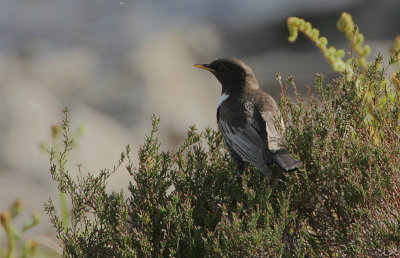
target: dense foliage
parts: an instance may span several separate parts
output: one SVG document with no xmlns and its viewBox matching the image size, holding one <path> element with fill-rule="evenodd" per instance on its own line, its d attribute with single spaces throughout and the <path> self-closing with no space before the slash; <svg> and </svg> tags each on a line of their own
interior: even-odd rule
<svg viewBox="0 0 400 258">
<path fill-rule="evenodd" d="M 283 93 L 280 102 L 282 116 L 287 126 L 285 137 L 288 147 L 305 163 L 303 168 L 291 174 L 284 174 L 274 167 L 271 178 L 265 178 L 255 168 L 248 166 L 242 175 L 238 175 L 225 149 L 220 133 L 208 128 L 200 132 L 193 127 L 188 130 L 187 138 L 176 152 L 162 152 L 156 135 L 158 119 L 153 117 L 153 130 L 139 150 L 139 166 L 135 169 L 130 159 L 129 145 L 115 169 L 102 171 L 98 176 L 81 176 L 78 181 L 72 179 L 65 167 L 70 146 L 68 112 L 63 122 L 65 148 L 57 158 L 52 154 L 51 172 L 61 191 L 67 193 L 72 201 L 69 226 L 65 227 L 59 218 L 51 201 L 45 206 L 63 244 L 65 255 L 78 257 L 179 256 L 286 256 L 321 255 L 325 256 L 346 255 L 400 255 L 400 197 L 399 178 L 400 168 L 399 105 L 394 105 L 375 115 L 380 118 L 379 129 L 382 141 L 375 143 L 367 124 L 362 123 L 364 117 L 362 101 L 357 98 L 353 82 L 344 77 L 336 79 L 333 84 L 325 87 L 321 75 L 316 75 L 314 85 L 316 93 L 304 99 L 298 96 L 294 101 Z M 107 178 L 123 163 L 132 177 L 128 195 L 106 192 Z M 371 67 L 369 82 L 379 83 L 381 70 Z"/>
<path fill-rule="evenodd" d="M 66 167 L 68 154 L 73 144 L 67 110 L 61 126 L 64 136 L 64 151 L 51 153 L 51 173 L 61 192 L 68 194 L 72 204 L 69 224 L 59 218 L 51 199 L 45 207 L 64 247 L 64 255 L 75 257 L 154 257 L 167 256 L 190 257 L 210 257 L 371 256 L 400 256 L 400 83 L 400 72 L 389 75 L 387 69 L 382 67 L 382 57 L 378 56 L 373 62 L 359 62 L 351 57 L 346 63 L 342 75 L 326 86 L 322 75 L 316 75 L 309 96 L 300 97 L 295 90 L 296 96 L 293 100 L 286 94 L 287 86 L 282 85 L 282 95 L 278 104 L 287 128 L 283 137 L 290 151 L 303 162 L 303 167 L 294 173 L 284 174 L 276 167 L 272 168 L 272 176 L 265 178 L 250 164 L 240 176 L 224 147 L 221 134 L 209 128 L 199 131 L 193 126 L 188 130 L 186 139 L 177 151 L 162 152 L 157 137 L 158 118 L 153 117 L 153 130 L 140 148 L 138 168 L 133 167 L 129 145 L 122 154 L 120 161 L 112 170 L 104 170 L 98 175 L 80 176 L 74 181 Z M 128 193 L 108 193 L 106 189 L 107 179 L 123 164 L 132 177 Z M 315 30 L 303 25 L 304 21 L 291 19 L 292 25 L 307 32 L 319 43 Z M 389 62 L 400 70 L 398 50 L 394 49 Z M 291 79 L 286 83 L 295 85 Z"/>
</svg>

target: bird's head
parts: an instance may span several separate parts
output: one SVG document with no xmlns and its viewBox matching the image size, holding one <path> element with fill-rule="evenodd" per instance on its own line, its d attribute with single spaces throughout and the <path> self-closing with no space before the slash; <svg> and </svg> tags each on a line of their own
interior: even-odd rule
<svg viewBox="0 0 400 258">
<path fill-rule="evenodd" d="M 195 66 L 209 71 L 214 74 L 214 75 L 222 85 L 222 92 L 231 93 L 229 92 L 239 91 L 243 90 L 245 87 L 258 88 L 258 84 L 251 68 L 238 59 L 234 58 L 222 58 L 215 60 L 208 64 L 196 64 Z"/>
</svg>

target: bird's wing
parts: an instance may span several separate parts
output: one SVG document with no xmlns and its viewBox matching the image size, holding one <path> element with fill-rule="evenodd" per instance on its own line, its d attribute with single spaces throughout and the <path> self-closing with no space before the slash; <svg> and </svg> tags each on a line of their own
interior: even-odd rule
<svg viewBox="0 0 400 258">
<path fill-rule="evenodd" d="M 258 168 L 263 168 L 266 164 L 266 155 L 267 155 L 265 143 L 265 139 L 262 138 L 259 132 L 259 125 L 255 122 L 248 124 L 247 123 L 245 127 L 241 128 L 231 126 L 223 120 L 219 120 L 219 125 L 220 129 L 224 136 L 226 144 L 231 148 L 243 159 L 251 163 Z"/>
<path fill-rule="evenodd" d="M 265 127 L 267 132 L 268 148 L 271 153 L 271 157 L 283 170 L 287 171 L 291 171 L 301 167 L 302 164 L 301 161 L 295 159 L 281 142 L 281 137 L 275 125 L 275 119 L 279 113 L 270 111 L 260 112 L 262 118 L 265 122 L 266 126 Z M 285 128 L 282 120 L 281 119 L 281 125 L 284 130 Z"/>
<path fill-rule="evenodd" d="M 285 147 L 282 143 L 281 141 L 281 137 L 275 125 L 275 118 L 276 120 L 278 114 L 277 112 L 269 111 L 265 111 L 260 113 L 263 120 L 264 120 L 267 133 L 268 149 L 273 153 L 277 152 L 278 150 L 285 149 Z M 282 119 L 281 122 L 282 126 L 284 130 L 284 125 Z"/>
</svg>

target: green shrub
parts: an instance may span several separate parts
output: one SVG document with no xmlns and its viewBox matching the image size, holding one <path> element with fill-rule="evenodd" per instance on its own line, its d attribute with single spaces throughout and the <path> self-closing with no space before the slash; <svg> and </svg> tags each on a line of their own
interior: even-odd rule
<svg viewBox="0 0 400 258">
<path fill-rule="evenodd" d="M 186 139 L 177 151 L 161 152 L 157 134 L 158 118 L 153 117 L 153 129 L 139 150 L 139 165 L 135 169 L 131 160 L 130 147 L 126 147 L 117 165 L 111 170 L 102 170 L 99 175 L 78 176 L 74 181 L 65 165 L 73 142 L 69 129 L 70 124 L 67 110 L 61 126 L 64 137 L 64 149 L 57 154 L 51 151 L 51 173 L 61 192 L 66 193 L 71 200 L 70 223 L 66 224 L 59 218 L 51 199 L 46 205 L 46 209 L 64 247 L 64 255 L 75 257 L 154 257 L 167 256 L 190 257 L 260 257 L 349 256 L 400 256 L 400 133 L 399 118 L 400 96 L 395 84 L 385 80 L 386 70 L 381 68 L 382 59 L 378 57 L 371 63 L 351 62 L 352 76 L 344 72 L 328 86 L 324 85 L 323 75 L 316 75 L 313 86 L 315 93 L 302 99 L 297 92 L 294 100 L 288 97 L 285 85 L 279 103 L 282 115 L 287 127 L 284 136 L 287 146 L 304 164 L 303 168 L 293 173 L 283 175 L 276 166 L 272 168 L 272 176 L 266 179 L 253 166 L 247 166 L 242 175 L 237 175 L 236 169 L 225 149 L 221 134 L 209 128 L 199 132 L 194 126 L 188 130 Z M 106 191 L 107 180 L 120 166 L 125 166 L 132 179 L 127 194 Z M 373 95 L 367 102 L 359 93 L 366 86 Z M 373 132 L 370 123 L 365 123 L 365 117 L 371 112 L 374 116 Z M 371 108 L 371 102 L 379 100 L 376 110 Z"/>
<path fill-rule="evenodd" d="M 180 256 L 238 256 L 369 255 L 387 255 L 393 252 L 399 254 L 400 229 L 399 218 L 399 146 L 398 125 L 394 124 L 393 114 L 388 114 L 382 128 L 382 134 L 387 141 L 379 145 L 375 144 L 364 124 L 360 122 L 362 118 L 361 105 L 354 102 L 351 85 L 338 78 L 333 85 L 322 88 L 322 76 L 317 76 L 315 82 L 317 93 L 306 101 L 300 98 L 295 105 L 286 95 L 282 97 L 280 103 L 283 117 L 289 126 L 285 134 L 288 146 L 298 155 L 304 164 L 304 168 L 292 174 L 283 174 L 275 168 L 271 177 L 266 179 L 253 167 L 248 167 L 240 178 L 224 148 L 221 134 L 209 128 L 199 133 L 193 126 L 189 130 L 185 141 L 177 152 L 161 152 L 156 134 L 158 119 L 153 117 L 153 130 L 139 151 L 139 167 L 134 170 L 130 157 L 130 150 L 128 145 L 117 166 L 110 170 L 104 170 L 97 176 L 81 176 L 75 182 L 66 170 L 56 164 L 66 164 L 70 141 L 67 129 L 65 133 L 65 154 L 59 155 L 65 162 L 52 161 L 51 172 L 61 191 L 67 193 L 72 201 L 70 226 L 66 228 L 58 217 L 51 201 L 45 206 L 64 246 L 64 255 L 77 257 Z M 107 179 L 123 163 L 132 177 L 128 195 L 106 192 Z M 62 128 L 68 128 L 67 116 Z"/>
<path fill-rule="evenodd" d="M 289 146 L 299 155 L 305 166 L 303 171 L 296 172 L 296 182 L 292 192 L 292 206 L 300 220 L 306 223 L 309 234 L 307 238 L 314 252 L 327 255 L 387 255 L 392 252 L 400 253 L 400 226 L 398 216 L 400 212 L 400 192 L 399 186 L 400 160 L 399 113 L 398 106 L 387 112 L 380 114 L 379 130 L 383 140 L 379 144 L 375 143 L 368 126 L 362 121 L 365 115 L 363 103 L 357 98 L 354 89 L 354 83 L 343 78 L 336 79 L 333 85 L 324 88 L 322 75 L 316 75 L 315 84 L 316 94 L 305 100 L 298 97 L 295 105 L 286 95 L 281 98 L 280 104 L 285 122 L 290 117 L 286 138 Z M 400 104 L 397 96 L 396 103 Z"/>
</svg>

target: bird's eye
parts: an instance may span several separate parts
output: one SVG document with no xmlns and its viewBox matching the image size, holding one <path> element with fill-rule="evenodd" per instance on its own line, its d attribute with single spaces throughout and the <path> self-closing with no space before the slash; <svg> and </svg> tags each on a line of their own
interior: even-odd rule
<svg viewBox="0 0 400 258">
<path fill-rule="evenodd" d="M 224 66 L 220 66 L 219 68 L 219 72 L 223 72 L 222 73 L 226 71 L 226 67 Z"/>
</svg>

